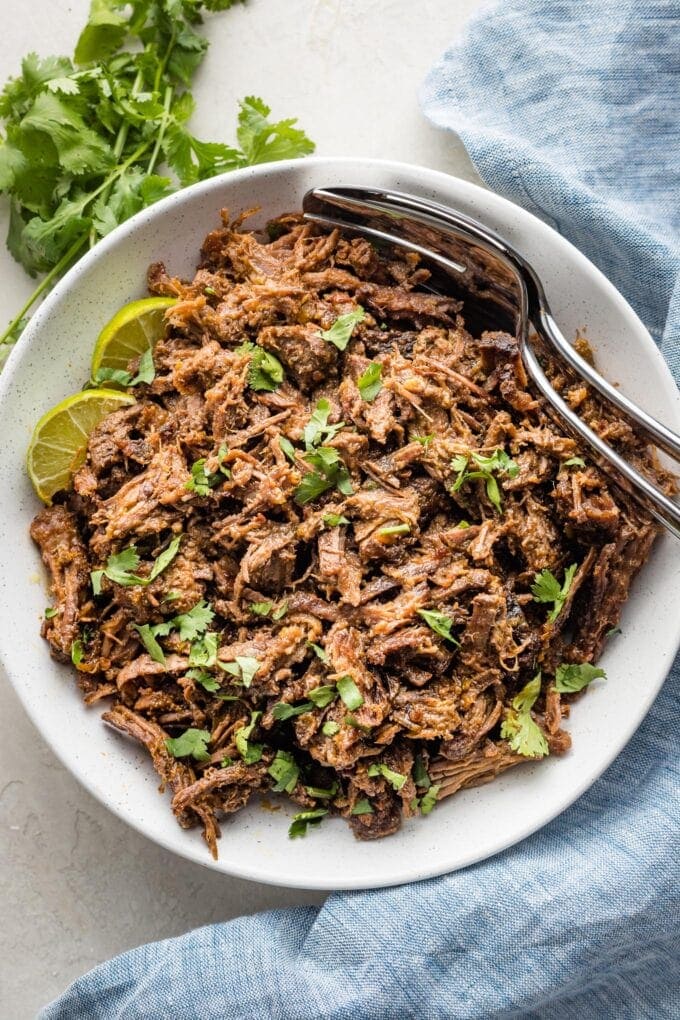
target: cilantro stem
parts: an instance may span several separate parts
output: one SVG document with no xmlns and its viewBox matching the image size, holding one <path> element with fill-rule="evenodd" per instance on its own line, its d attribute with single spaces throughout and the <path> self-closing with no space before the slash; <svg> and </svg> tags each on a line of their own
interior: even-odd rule
<svg viewBox="0 0 680 1020">
<path fill-rule="evenodd" d="M 157 135 L 155 145 L 147 169 L 148 174 L 152 173 L 159 155 L 162 143 L 170 118 L 170 109 L 174 92 L 173 86 L 166 86 L 163 105 L 163 112 L 160 127 Z"/>
</svg>

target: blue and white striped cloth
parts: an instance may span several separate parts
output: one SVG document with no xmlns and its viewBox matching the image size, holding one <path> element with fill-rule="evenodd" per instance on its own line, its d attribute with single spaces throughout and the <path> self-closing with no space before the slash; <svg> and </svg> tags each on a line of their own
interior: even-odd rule
<svg viewBox="0 0 680 1020">
<path fill-rule="evenodd" d="M 224 1020 L 228 1018 L 303 1020 L 428 1020 L 524 1017 L 539 1020 L 677 1018 L 680 1013 L 677 724 L 680 667 L 677 662 L 667 684 L 631 744 L 587 794 L 544 830 L 499 856 L 451 876 L 390 890 L 333 894 L 323 907 L 281 910 L 203 928 L 180 938 L 141 947 L 98 967 L 78 981 L 42 1013 L 43 1020 Z M 489 186 L 545 218 L 596 262 L 635 306 L 680 378 L 680 3 L 675 0 L 508 0 L 482 12 L 429 75 L 422 94 L 425 113 L 437 124 L 459 131 L 477 168 Z"/>
</svg>

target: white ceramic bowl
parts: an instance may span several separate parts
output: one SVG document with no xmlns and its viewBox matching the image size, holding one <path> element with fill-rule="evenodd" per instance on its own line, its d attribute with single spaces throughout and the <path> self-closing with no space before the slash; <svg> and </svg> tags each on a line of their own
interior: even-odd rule
<svg viewBox="0 0 680 1020">
<path fill-rule="evenodd" d="M 410 820 L 395 836 L 373 843 L 357 843 L 343 820 L 328 820 L 304 839 L 288 840 L 287 829 L 293 809 L 266 810 L 257 802 L 224 822 L 218 862 L 213 862 L 198 831 L 181 831 L 171 814 L 168 797 L 158 795 L 158 779 L 144 752 L 103 725 L 99 709 L 83 706 L 70 668 L 55 664 L 38 632 L 46 598 L 42 567 L 27 530 L 38 505 L 23 466 L 32 427 L 43 412 L 86 382 L 93 343 L 103 323 L 123 304 L 145 294 L 145 271 L 150 261 L 163 260 L 173 274 L 191 276 L 204 235 L 218 223 L 220 207 L 238 211 L 259 204 L 263 218 L 299 207 L 303 192 L 313 185 L 356 184 L 385 186 L 430 197 L 473 215 L 506 236 L 539 270 L 558 324 L 568 337 L 585 328 L 604 374 L 671 426 L 680 427 L 680 395 L 644 326 L 616 290 L 583 255 L 537 218 L 490 192 L 444 174 L 409 165 L 362 159 L 311 158 L 247 169 L 194 186 L 142 212 L 109 235 L 62 280 L 31 321 L 0 378 L 0 434 L 3 438 L 0 494 L 0 658 L 31 719 L 65 765 L 101 801 L 125 821 L 166 848 L 222 872 L 264 882 L 310 888 L 364 888 L 401 883 L 451 871 L 490 856 L 534 832 L 573 802 L 603 771 L 635 731 L 664 680 L 680 640 L 677 594 L 680 580 L 680 544 L 662 536 L 635 586 L 623 617 L 622 634 L 610 643 L 603 661 L 610 679 L 594 685 L 568 721 L 574 748 L 566 757 L 511 771 L 490 785 L 464 792 L 443 803 L 427 818 Z"/>
</svg>

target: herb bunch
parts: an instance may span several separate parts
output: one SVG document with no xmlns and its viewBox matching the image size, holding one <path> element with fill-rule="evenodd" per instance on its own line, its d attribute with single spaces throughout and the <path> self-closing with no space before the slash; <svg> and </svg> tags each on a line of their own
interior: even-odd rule
<svg viewBox="0 0 680 1020">
<path fill-rule="evenodd" d="M 0 337 L 0 348 L 17 340 L 31 307 L 88 248 L 133 214 L 182 187 L 238 167 L 309 154 L 315 147 L 293 119 L 269 122 L 270 109 L 260 98 L 249 96 L 240 102 L 236 134 L 238 147 L 196 139 L 186 125 L 195 107 L 189 87 L 209 45 L 198 29 L 204 13 L 226 11 L 240 0 L 92 0 L 89 18 L 78 39 L 73 58 L 29 55 L 22 60 L 21 75 L 8 81 L 0 95 L 0 192 L 10 198 L 10 219 L 7 244 L 12 255 L 34 277 L 46 273 L 27 302 Z"/>
</svg>

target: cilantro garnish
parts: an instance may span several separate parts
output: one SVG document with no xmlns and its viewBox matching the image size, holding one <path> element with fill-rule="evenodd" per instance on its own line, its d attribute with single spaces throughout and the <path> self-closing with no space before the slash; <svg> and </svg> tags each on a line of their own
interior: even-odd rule
<svg viewBox="0 0 680 1020">
<path fill-rule="evenodd" d="M 131 373 L 125 370 L 103 367 L 98 370 L 92 382 L 98 384 L 112 381 L 128 388 L 133 387 L 141 383 L 151 383 L 155 377 L 155 369 L 151 347 L 147 348 L 140 357 L 137 374 L 133 377 Z"/>
<path fill-rule="evenodd" d="M 539 672 L 513 699 L 511 708 L 507 709 L 501 728 L 501 737 L 508 740 L 510 748 L 518 754 L 528 757 L 539 758 L 548 755 L 549 749 L 545 734 L 533 719 L 530 711 L 539 695 L 541 686 L 541 673 Z"/>
<path fill-rule="evenodd" d="M 254 602 L 250 604 L 250 612 L 258 616 L 267 617 L 270 613 L 273 607 L 273 602 L 261 601 L 263 602 Z"/>
<path fill-rule="evenodd" d="M 550 570 L 545 569 L 535 575 L 534 581 L 531 586 L 531 591 L 534 597 L 534 601 L 541 603 L 553 603 L 553 607 L 548 614 L 548 621 L 554 622 L 561 611 L 569 593 L 578 564 L 573 564 L 564 571 L 564 581 L 562 586 Z"/>
<path fill-rule="evenodd" d="M 152 660 L 161 664 L 165 664 L 165 656 L 162 648 L 156 639 L 159 630 L 148 624 L 140 625 L 132 624 L 133 628 L 137 631 L 144 646 Z M 162 624 L 156 626 L 163 627 L 166 625 Z"/>
<path fill-rule="evenodd" d="M 427 791 L 420 800 L 418 805 L 422 815 L 428 815 L 433 809 L 437 801 L 437 797 L 440 790 L 440 785 L 431 785 Z"/>
<path fill-rule="evenodd" d="M 575 456 L 564 461 L 561 465 L 565 467 L 574 466 L 585 468 L 586 465 L 584 460 L 581 457 Z"/>
<path fill-rule="evenodd" d="M 261 759 L 264 747 L 262 743 L 251 742 L 250 738 L 257 723 L 262 714 L 261 710 L 251 712 L 250 722 L 245 726 L 239 728 L 234 735 L 234 741 L 239 752 L 242 758 L 246 764 L 253 764 L 257 762 Z"/>
<path fill-rule="evenodd" d="M 412 773 L 412 777 L 416 786 L 423 789 L 429 789 L 431 785 L 431 781 L 422 758 L 419 754 L 415 758 Z"/>
<path fill-rule="evenodd" d="M 319 825 L 323 817 L 328 814 L 328 809 L 316 809 L 299 813 L 294 816 L 288 832 L 290 838 L 302 837 L 306 835 L 308 827 L 315 827 Z"/>
<path fill-rule="evenodd" d="M 606 671 L 589 663 L 581 664 L 561 664 L 556 671 L 554 687 L 559 693 L 571 693 L 581 691 L 594 680 L 599 678 L 606 679 Z"/>
<path fill-rule="evenodd" d="M 344 427 L 345 423 L 341 422 L 331 425 L 327 424 L 331 409 L 330 402 L 325 398 L 321 398 L 317 403 L 315 409 L 303 431 L 303 436 L 306 450 L 310 451 L 315 447 L 329 442 Z"/>
<path fill-rule="evenodd" d="M 369 800 L 364 798 L 357 801 L 349 813 L 353 816 L 359 816 L 369 814 L 373 814 L 374 812 Z"/>
<path fill-rule="evenodd" d="M 324 723 L 322 727 L 322 731 L 323 735 L 329 737 L 333 736 L 338 733 L 341 728 L 339 724 L 331 720 Z"/>
<path fill-rule="evenodd" d="M 310 701 L 307 701 L 295 706 L 289 703 L 279 702 L 274 705 L 272 711 L 273 718 L 278 721 L 284 721 L 302 714 L 312 711 L 315 705 Z"/>
<path fill-rule="evenodd" d="M 382 364 L 378 362 L 371 362 L 367 368 L 358 380 L 357 385 L 360 394 L 363 400 L 371 403 L 376 397 L 382 388 Z"/>
<path fill-rule="evenodd" d="M 129 217 L 181 187 L 239 167 L 305 155 L 315 147 L 291 118 L 272 124 L 268 105 L 251 95 L 240 102 L 236 146 L 196 139 L 186 127 L 193 108 L 190 85 L 207 49 L 207 40 L 198 30 L 204 13 L 228 10 L 236 0 L 140 0 L 127 4 L 117 0 L 95 0 L 76 46 L 74 58 L 25 56 L 20 75 L 7 83 L 0 100 L 3 152 L 0 191 L 11 197 L 13 212 L 8 244 L 15 259 L 33 276 L 47 273 L 27 302 L 28 309 L 63 273 L 79 255 Z M 0 345 L 16 340 L 25 322 L 23 308 L 0 337 Z M 157 173 L 160 163 L 167 164 L 175 179 Z"/>
<path fill-rule="evenodd" d="M 54 607 L 47 607 L 44 611 L 44 615 L 45 619 L 51 619 L 55 617 L 59 614 L 60 610 Z"/>
<path fill-rule="evenodd" d="M 308 795 L 317 799 L 329 799 L 335 796 L 338 790 L 338 783 L 334 782 L 330 788 L 322 788 L 310 786 L 305 786 L 304 789 Z"/>
<path fill-rule="evenodd" d="M 336 687 L 333 685 L 323 685 L 308 691 L 307 696 L 312 703 L 318 708 L 324 708 L 334 700 L 338 694 Z"/>
<path fill-rule="evenodd" d="M 295 449 L 289 439 L 283 435 L 279 435 L 278 439 L 279 447 L 288 459 L 295 465 L 297 461 L 297 457 Z"/>
<path fill-rule="evenodd" d="M 258 659 L 250 656 L 237 656 L 234 661 L 226 662 L 217 659 L 217 664 L 222 670 L 236 678 L 246 688 L 250 687 L 253 679 L 261 665 Z"/>
<path fill-rule="evenodd" d="M 279 750 L 267 771 L 270 776 L 276 781 L 272 788 L 273 792 L 286 792 L 292 794 L 297 784 L 300 773 L 300 769 L 291 753 L 286 751 Z"/>
<path fill-rule="evenodd" d="M 96 596 L 101 593 L 101 580 L 104 575 L 113 582 L 123 586 L 148 585 L 164 571 L 177 554 L 182 537 L 181 534 L 174 537 L 167 547 L 155 560 L 148 577 L 141 577 L 134 572 L 139 568 L 140 558 L 134 544 L 119 553 L 110 555 L 104 568 L 91 572 L 91 580 L 93 592 Z"/>
<path fill-rule="evenodd" d="M 177 758 L 189 756 L 200 762 L 210 761 L 210 756 L 207 746 L 211 738 L 210 731 L 203 729 L 189 728 L 177 738 L 169 738 L 165 740 L 165 745 L 170 754 Z"/>
<path fill-rule="evenodd" d="M 324 648 L 317 644 L 308 641 L 306 646 L 312 649 L 317 657 L 324 663 L 328 663 L 328 656 Z"/>
<path fill-rule="evenodd" d="M 72 663 L 77 667 L 81 662 L 84 656 L 84 649 L 83 642 L 79 637 L 72 642 L 70 651 Z"/>
<path fill-rule="evenodd" d="M 322 519 L 324 524 L 330 527 L 334 527 L 342 525 L 346 525 L 350 524 L 349 519 L 340 514 L 330 513 L 323 515 Z"/>
<path fill-rule="evenodd" d="M 201 458 L 193 463 L 191 469 L 192 477 L 185 484 L 185 488 L 201 496 L 205 496 L 225 478 L 231 478 L 230 471 L 221 465 L 228 452 L 226 446 L 222 445 L 219 449 L 217 457 L 218 461 L 218 471 L 210 472 L 206 466 L 207 458 Z"/>
<path fill-rule="evenodd" d="M 474 452 L 469 456 L 461 454 L 453 458 L 451 465 L 458 475 L 451 491 L 456 492 L 468 481 L 480 479 L 485 482 L 487 497 L 494 507 L 500 513 L 502 509 L 502 501 L 500 489 L 495 474 L 504 474 L 511 478 L 516 477 L 519 471 L 519 466 L 502 449 L 498 448 L 488 457 Z M 477 466 L 472 470 L 467 469 L 471 460 Z"/>
<path fill-rule="evenodd" d="M 349 710 L 353 711 L 361 707 L 364 703 L 364 699 L 359 690 L 355 682 L 351 676 L 347 675 L 340 678 L 336 684 L 338 692 L 342 701 Z"/>
<path fill-rule="evenodd" d="M 446 614 L 438 611 L 421 609 L 418 614 L 436 634 L 453 643 L 456 647 L 460 647 L 460 643 L 455 636 L 451 633 L 451 629 L 455 622 L 453 619 Z"/>
<path fill-rule="evenodd" d="M 341 351 L 345 350 L 352 335 L 355 326 L 363 321 L 365 317 L 365 311 L 360 305 L 354 310 L 338 317 L 331 327 L 327 330 L 320 331 L 320 335 L 324 340 L 333 344 Z"/>
<path fill-rule="evenodd" d="M 191 643 L 188 662 L 190 667 L 201 667 L 210 668 L 215 666 L 217 662 L 217 656 L 219 636 L 216 632 L 208 632 Z"/>
<path fill-rule="evenodd" d="M 187 671 L 186 677 L 193 680 L 200 685 L 206 690 L 211 693 L 217 693 L 220 689 L 220 684 L 210 673 L 198 668 L 192 668 Z"/>
<path fill-rule="evenodd" d="M 251 357 L 248 375 L 248 383 L 251 389 L 258 391 L 275 391 L 284 380 L 284 371 L 281 362 L 272 354 L 250 341 L 246 341 L 235 349 L 237 353 L 249 353 Z"/>
<path fill-rule="evenodd" d="M 209 604 L 201 601 L 186 613 L 154 625 L 146 624 L 142 625 L 132 624 L 133 628 L 137 631 L 148 653 L 154 661 L 165 664 L 165 657 L 163 651 L 157 640 L 159 636 L 167 636 L 171 631 L 176 630 L 181 640 L 193 642 L 207 630 L 215 615 Z M 201 662 L 194 661 L 193 646 L 189 661 L 191 666 L 206 665 L 212 665 L 209 661 Z"/>
<path fill-rule="evenodd" d="M 398 525 L 387 526 L 379 529 L 377 533 L 380 536 L 387 536 L 404 534 L 408 534 L 411 530 L 410 525 L 406 523 L 403 523 Z"/>
<path fill-rule="evenodd" d="M 297 503 L 302 505 L 316 498 L 324 492 L 333 487 L 337 487 L 340 492 L 345 495 L 352 495 L 353 489 L 349 474 L 336 448 L 322 446 L 304 455 L 305 461 L 318 470 L 304 474 L 294 493 L 294 498 Z"/>
<path fill-rule="evenodd" d="M 406 782 L 407 776 L 392 770 L 386 765 L 382 763 L 373 763 L 368 767 L 367 774 L 370 777 L 375 777 L 379 775 L 386 779 L 395 791 L 399 792 L 403 787 Z"/>
<path fill-rule="evenodd" d="M 415 435 L 411 437 L 412 441 L 420 443 L 426 450 L 427 448 L 434 438 L 434 434 L 428 434 L 426 435 Z"/>
</svg>

